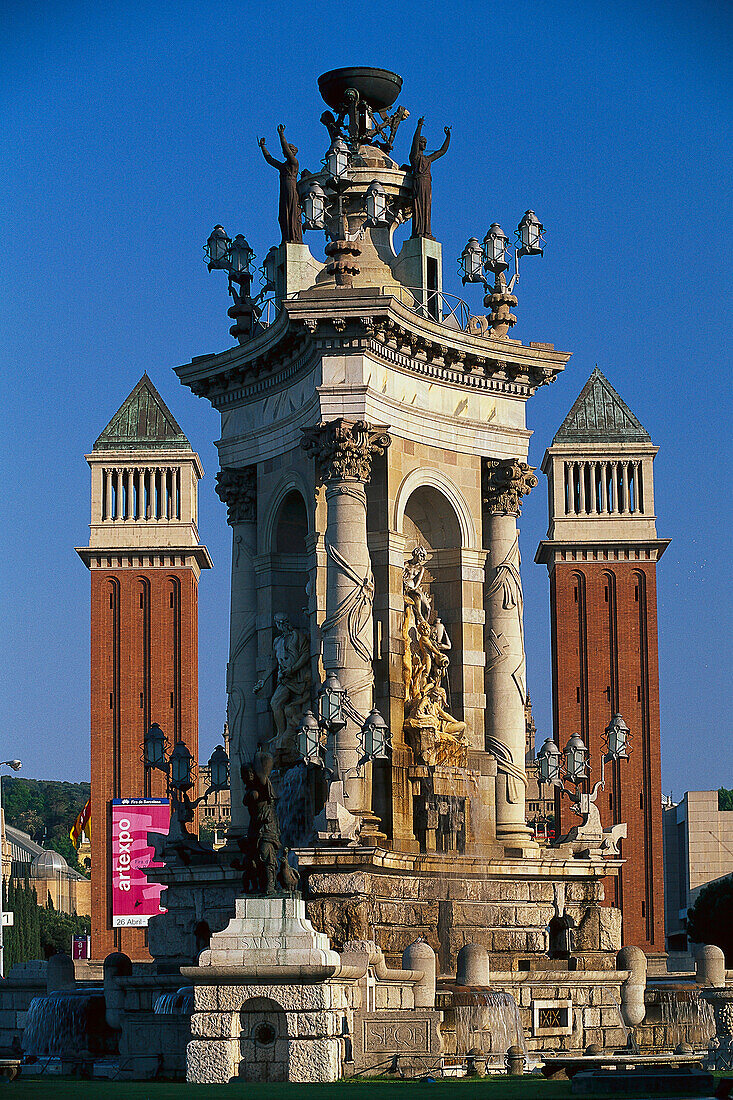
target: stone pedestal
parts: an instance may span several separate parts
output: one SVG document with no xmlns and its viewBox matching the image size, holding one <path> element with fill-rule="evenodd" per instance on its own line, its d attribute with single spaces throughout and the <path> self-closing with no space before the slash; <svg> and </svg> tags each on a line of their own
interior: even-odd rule
<svg viewBox="0 0 733 1100">
<path fill-rule="evenodd" d="M 305 903 L 298 896 L 237 898 L 235 906 L 235 915 L 223 930 L 212 935 L 209 949 L 199 955 L 199 967 L 241 967 L 243 972 L 253 976 L 263 971 L 270 973 L 281 967 L 302 969 L 306 977 L 309 970 L 333 973 L 340 963 L 339 955 L 331 950 L 328 936 L 315 930 L 306 916 Z"/>
<path fill-rule="evenodd" d="M 316 932 L 306 917 L 304 901 L 291 897 L 250 897 L 236 899 L 236 914 L 223 931 L 212 935 L 209 949 L 201 954 L 198 967 L 182 967 L 183 978 L 195 984 L 194 1011 L 191 1021 L 191 1038 L 187 1051 L 187 1081 L 197 1083 L 225 1083 L 236 1078 L 253 1081 L 331 1082 L 339 1079 L 343 1057 L 342 1021 L 347 997 L 342 985 L 329 980 L 341 970 L 339 955 L 331 949 L 327 935 Z"/>
</svg>

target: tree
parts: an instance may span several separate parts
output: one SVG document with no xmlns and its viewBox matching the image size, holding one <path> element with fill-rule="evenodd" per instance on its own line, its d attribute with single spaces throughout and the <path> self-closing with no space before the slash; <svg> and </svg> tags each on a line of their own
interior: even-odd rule
<svg viewBox="0 0 733 1100">
<path fill-rule="evenodd" d="M 727 789 L 723 787 L 718 789 L 718 811 L 733 811 L 733 789 Z"/>
<path fill-rule="evenodd" d="M 40 907 L 39 911 L 40 925 L 40 957 L 47 958 L 56 953 L 60 952 L 71 953 L 71 941 L 73 935 L 89 933 L 91 924 L 89 915 L 78 916 L 58 912 L 51 907 L 47 908 Z"/>
<path fill-rule="evenodd" d="M 733 875 L 728 875 L 709 884 L 702 889 L 688 915 L 687 922 L 688 937 L 695 943 L 718 945 L 724 952 L 727 966 L 733 967 Z"/>
<path fill-rule="evenodd" d="M 74 822 L 90 795 L 90 785 L 86 783 L 70 783 L 46 780 L 23 779 L 10 776 L 2 776 L 2 801 L 7 823 L 28 833 L 35 842 L 59 852 L 71 867 L 85 874 L 85 869 L 79 865 L 76 851 L 69 837 L 69 832 Z"/>
<path fill-rule="evenodd" d="M 14 924 L 4 929 L 5 965 L 6 974 L 15 965 L 29 960 L 43 958 L 41 947 L 39 907 L 35 890 L 30 884 L 28 878 L 10 880 L 4 887 L 4 899 L 6 911 L 13 912 Z"/>
</svg>

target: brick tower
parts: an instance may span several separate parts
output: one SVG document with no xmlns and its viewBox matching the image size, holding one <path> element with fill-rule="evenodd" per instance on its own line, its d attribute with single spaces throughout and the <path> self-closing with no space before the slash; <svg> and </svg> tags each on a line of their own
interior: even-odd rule
<svg viewBox="0 0 733 1100">
<path fill-rule="evenodd" d="M 597 800 L 604 826 L 627 821 L 629 835 L 620 848 L 625 862 L 617 879 L 606 881 L 607 902 L 622 908 L 624 942 L 654 953 L 664 951 L 659 702 L 656 591 L 656 564 L 670 541 L 657 538 L 653 494 L 653 460 L 657 450 L 645 429 L 596 367 L 556 435 L 541 464 L 549 482 L 549 526 L 547 540 L 540 543 L 535 560 L 548 565 L 551 598 L 554 738 L 562 751 L 571 734 L 578 732 L 590 751 L 591 783 L 595 782 L 605 727 L 614 713 L 621 712 L 631 730 L 629 759 L 606 766 L 606 788 Z M 558 831 L 564 835 L 577 820 L 570 813 L 569 800 L 560 800 Z"/>
<path fill-rule="evenodd" d="M 92 955 L 100 959 L 113 950 L 124 951 L 133 958 L 147 958 L 145 928 L 113 928 L 111 900 L 112 882 L 110 833 L 111 799 L 166 796 L 163 773 L 146 774 L 143 762 L 143 735 L 151 723 L 158 722 L 172 743 L 184 739 L 195 761 L 198 757 L 198 639 L 197 586 L 201 569 L 212 566 L 207 549 L 199 543 L 197 524 L 197 483 L 204 473 L 200 461 L 146 373 L 85 456 L 91 468 L 91 518 L 89 546 L 77 550 L 91 573 L 91 801 L 92 829 Z"/>
</svg>

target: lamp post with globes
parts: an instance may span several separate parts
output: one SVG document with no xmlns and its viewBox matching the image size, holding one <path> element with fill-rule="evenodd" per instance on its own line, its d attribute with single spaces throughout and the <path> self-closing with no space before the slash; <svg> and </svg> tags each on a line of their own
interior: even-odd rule
<svg viewBox="0 0 733 1100">
<path fill-rule="evenodd" d="M 230 334 L 235 337 L 249 338 L 253 333 L 262 312 L 256 303 L 262 294 L 255 298 L 251 295 L 252 279 L 252 263 L 256 255 L 244 236 L 240 233 L 232 240 L 228 237 L 222 225 L 216 225 L 204 246 L 205 260 L 209 270 L 225 270 L 228 274 L 229 292 L 235 303 L 229 308 L 228 313 L 235 323 L 230 330 Z"/>
<path fill-rule="evenodd" d="M 4 977 L 4 931 L 5 915 L 3 903 L 4 879 L 2 871 L 2 852 L 0 849 L 0 979 Z M 9 767 L 14 771 L 18 771 L 22 765 L 20 760 L 16 759 L 0 762 L 0 767 Z M 4 820 L 2 816 L 2 785 L 0 781 L 0 821 L 2 821 L 2 839 L 5 840 L 5 827 Z"/>
<path fill-rule="evenodd" d="M 310 710 L 304 714 L 299 727 L 299 752 L 305 763 L 321 768 L 331 777 L 336 776 L 341 783 L 354 772 L 359 773 L 364 765 L 379 759 L 386 759 L 391 746 L 391 735 L 388 727 L 376 707 L 365 717 L 358 712 L 349 701 L 347 691 L 342 687 L 335 673 L 329 673 L 318 694 L 318 717 Z M 343 772 L 335 756 L 333 746 L 334 735 L 344 728 L 349 718 L 359 726 L 360 756 L 356 768 Z"/>
<path fill-rule="evenodd" d="M 519 302 L 512 292 L 519 277 L 519 259 L 523 256 L 544 255 L 543 226 L 533 211 L 528 209 L 523 216 L 516 230 L 517 246 L 514 251 L 515 272 L 507 286 L 505 273 L 509 266 L 507 255 L 509 248 L 509 240 L 498 223 L 493 223 L 486 234 L 481 245 L 476 237 L 470 238 L 459 259 L 460 268 L 463 274 L 463 283 L 482 283 L 486 291 L 484 305 L 491 309 L 489 320 L 494 337 L 504 338 L 517 319 L 511 311 Z M 490 291 L 486 273 L 494 275 L 494 288 Z"/>
<path fill-rule="evenodd" d="M 582 816 L 582 800 L 589 797 L 581 793 L 582 786 L 589 778 L 590 771 L 588 750 L 579 734 L 574 733 L 569 739 L 562 753 L 552 738 L 547 738 L 538 753 L 539 783 L 550 783 L 559 791 L 561 798 L 564 793 L 570 798 L 574 808 Z M 615 714 L 604 731 L 605 751 L 600 754 L 600 788 L 605 790 L 605 764 L 628 759 L 629 737 L 629 728 L 620 714 Z M 567 787 L 566 783 L 573 783 L 574 791 Z"/>
<path fill-rule="evenodd" d="M 194 766 L 190 752 L 183 741 L 177 742 L 170 753 L 166 755 L 168 742 L 165 734 L 157 723 L 153 723 L 145 734 L 144 743 L 144 761 L 146 767 L 161 771 L 166 775 L 168 796 L 171 800 L 171 833 L 179 838 L 187 833 L 186 825 L 193 820 L 196 807 L 212 793 L 226 789 L 229 783 L 229 761 L 225 750 L 222 745 L 215 748 L 208 762 L 211 780 L 204 794 L 195 799 L 191 799 L 188 792 L 194 783 L 193 770 Z"/>
</svg>

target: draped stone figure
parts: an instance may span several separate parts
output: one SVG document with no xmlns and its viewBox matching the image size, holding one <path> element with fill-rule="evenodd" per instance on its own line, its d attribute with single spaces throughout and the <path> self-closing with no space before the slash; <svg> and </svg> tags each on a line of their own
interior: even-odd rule
<svg viewBox="0 0 733 1100">
<path fill-rule="evenodd" d="M 280 177 L 278 220 L 282 235 L 282 243 L 303 243 L 300 205 L 297 190 L 297 182 L 299 167 L 297 156 L 298 148 L 285 140 L 284 133 L 285 127 L 281 123 L 277 128 L 285 161 L 281 162 L 272 157 L 265 146 L 265 138 L 258 139 L 265 161 L 279 171 Z"/>
<path fill-rule="evenodd" d="M 278 766 L 290 766 L 298 762 L 297 739 L 298 726 L 304 710 L 310 701 L 311 684 L 310 641 L 307 634 L 292 627 L 287 615 L 279 613 L 273 617 L 276 634 L 273 645 L 276 663 L 270 675 L 276 674 L 276 685 L 270 700 L 276 731 L 276 735 L 272 743 L 275 762 Z M 258 681 L 254 686 L 254 692 L 259 694 L 270 676 Z"/>
<path fill-rule="evenodd" d="M 412 238 L 424 237 L 434 239 L 431 232 L 431 217 L 432 187 L 431 164 L 447 152 L 450 143 L 451 127 L 444 127 L 445 139 L 442 146 L 436 151 L 430 154 L 425 153 L 427 142 L 421 131 L 425 118 L 421 117 L 418 122 L 411 148 L 409 160 L 412 168 L 413 210 L 413 221 Z"/>
</svg>

